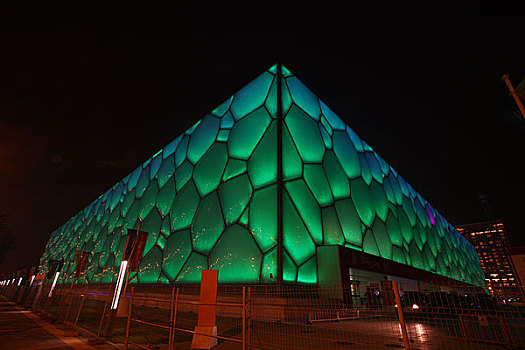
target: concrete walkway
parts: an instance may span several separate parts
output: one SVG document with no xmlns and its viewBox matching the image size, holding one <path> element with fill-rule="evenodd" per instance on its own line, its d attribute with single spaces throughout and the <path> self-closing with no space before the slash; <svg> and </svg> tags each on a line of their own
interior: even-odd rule
<svg viewBox="0 0 525 350">
<path fill-rule="evenodd" d="M 81 336 L 77 337 L 71 337 L 65 336 L 65 331 L 58 328 L 43 319 L 33 312 L 24 309 L 9 301 L 4 297 L 0 295 L 0 349 L 30 349 L 34 350 L 67 349 L 80 349 L 85 350 L 113 348 L 107 344 L 100 346 L 93 346 L 87 345 L 87 338 Z"/>
</svg>

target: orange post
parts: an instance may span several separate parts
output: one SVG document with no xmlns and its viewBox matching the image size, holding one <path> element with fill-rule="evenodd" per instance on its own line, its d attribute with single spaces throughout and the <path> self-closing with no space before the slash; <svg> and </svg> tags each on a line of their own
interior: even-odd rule
<svg viewBox="0 0 525 350">
<path fill-rule="evenodd" d="M 525 120 L 525 109 L 521 101 L 516 92 L 509 79 L 509 75 L 504 74 L 502 78 L 505 82 L 510 91 L 510 92 L 516 103 L 519 109 L 523 119 Z"/>
<path fill-rule="evenodd" d="M 111 287 L 111 285 L 109 285 L 108 288 L 106 299 L 103 311 L 100 322 L 99 327 L 97 334 L 97 339 L 98 337 L 99 339 L 102 328 L 105 315 L 108 302 L 109 302 Z"/>
<path fill-rule="evenodd" d="M 172 345 L 172 350 L 174 347 L 175 330 L 177 314 L 178 304 L 179 292 L 179 288 L 177 287 L 176 291 L 175 300 L 173 308 L 173 316 L 171 321 L 172 335 L 171 343 Z"/>
<path fill-rule="evenodd" d="M 398 288 L 397 281 L 392 281 L 392 285 L 395 297 L 397 313 L 398 313 L 403 339 L 404 346 L 406 350 L 410 349 L 407 330 L 406 331 L 406 326 L 403 313 L 402 310 L 402 306 L 399 294 L 399 290 Z"/>
<path fill-rule="evenodd" d="M 171 350 L 173 349 L 172 339 L 172 335 L 174 331 L 172 322 L 173 318 L 174 308 L 175 288 L 176 287 L 172 287 L 171 303 L 170 312 L 170 316 L 169 327 L 170 325 L 169 334 L 168 349 Z"/>
<path fill-rule="evenodd" d="M 203 270 L 202 273 L 200 293 L 200 298 L 198 312 L 198 320 L 192 342 L 192 348 L 205 349 L 210 349 L 218 344 L 217 338 L 216 315 L 217 285 L 218 279 L 218 270 Z"/>
<path fill-rule="evenodd" d="M 132 303 L 133 305 L 134 291 L 135 287 L 133 285 L 132 289 L 130 303 L 129 301 L 128 313 L 126 329 L 125 345 L 125 349 L 127 350 L 128 348 L 129 340 L 129 336 L 131 319 Z"/>
<path fill-rule="evenodd" d="M 77 314 L 74 325 L 73 326 L 73 330 L 75 330 L 77 326 L 80 314 L 83 307 L 83 305 L 85 298 L 85 294 L 82 294 L 81 296 L 81 300 L 78 312 L 77 313 Z"/>
</svg>

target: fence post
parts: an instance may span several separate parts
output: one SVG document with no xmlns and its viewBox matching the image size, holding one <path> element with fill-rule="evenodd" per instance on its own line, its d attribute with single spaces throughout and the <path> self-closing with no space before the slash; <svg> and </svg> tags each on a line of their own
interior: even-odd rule
<svg viewBox="0 0 525 350">
<path fill-rule="evenodd" d="M 107 305 L 109 300 L 111 288 L 111 285 L 109 285 L 106 297 L 106 299 L 103 311 L 100 322 L 99 327 L 97 334 L 97 340 L 100 336 L 100 335 L 102 328 L 103 323 L 106 311 Z"/>
<path fill-rule="evenodd" d="M 404 346 L 406 350 L 410 349 L 409 345 L 409 341 L 406 326 L 402 309 L 402 306 L 399 294 L 399 290 L 398 288 L 397 281 L 392 281 L 393 291 L 394 291 L 396 303 L 397 307 L 396 307 L 402 332 Z"/>
<path fill-rule="evenodd" d="M 75 321 L 74 326 L 73 324 L 73 329 L 74 331 L 77 327 L 77 325 L 81 311 L 82 310 L 85 297 L 85 294 L 81 295 L 81 300 Z"/>
<path fill-rule="evenodd" d="M 172 339 L 172 335 L 173 331 L 174 331 L 172 322 L 173 318 L 174 306 L 174 299 L 175 287 L 172 287 L 171 299 L 170 316 L 169 326 L 170 326 L 169 338 L 168 345 L 168 349 L 171 350 L 173 349 Z"/>
<path fill-rule="evenodd" d="M 172 350 L 174 347 L 175 329 L 174 329 L 176 322 L 178 306 L 179 293 L 179 289 L 177 286 L 176 290 L 175 301 L 174 303 L 173 316 L 171 321 L 172 325 L 171 327 L 173 331 L 172 332 L 172 337 L 171 341 L 172 345 Z"/>
<path fill-rule="evenodd" d="M 126 350 L 128 349 L 129 337 L 130 326 L 131 318 L 132 307 L 134 295 L 134 292 L 135 286 L 133 286 L 132 289 L 130 303 L 129 301 L 128 313 L 126 329 L 125 348 Z"/>
<path fill-rule="evenodd" d="M 67 327 L 67 322 L 68 318 L 72 303 L 73 299 L 73 294 L 71 290 L 69 293 L 70 294 L 70 298 L 68 307 L 64 318 L 64 326 Z"/>
<path fill-rule="evenodd" d="M 251 331 L 252 327 L 251 312 L 251 287 L 248 287 L 247 298 L 246 305 L 247 303 L 247 331 L 246 344 L 246 348 L 249 349 L 251 348 Z"/>
<path fill-rule="evenodd" d="M 504 317 L 498 317 L 499 319 L 499 324 L 502 330 L 503 336 L 504 334 L 505 343 L 506 345 L 510 345 L 512 340 L 510 331 Z"/>
<path fill-rule="evenodd" d="M 247 287 L 243 286 L 242 293 L 242 350 L 246 350 L 246 288 Z"/>
</svg>

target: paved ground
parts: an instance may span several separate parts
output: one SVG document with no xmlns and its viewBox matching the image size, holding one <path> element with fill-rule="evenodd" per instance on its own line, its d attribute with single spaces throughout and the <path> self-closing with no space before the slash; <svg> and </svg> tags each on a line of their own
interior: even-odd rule
<svg viewBox="0 0 525 350">
<path fill-rule="evenodd" d="M 82 336 L 76 337 L 65 336 L 66 332 L 46 321 L 37 314 L 24 309 L 9 301 L 4 297 L 0 295 L 0 349 L 30 349 L 34 350 L 67 349 L 83 349 L 87 350 L 96 349 L 108 349 L 112 348 L 110 345 L 94 346 L 87 345 L 87 338 Z"/>
<path fill-rule="evenodd" d="M 404 348 L 398 320 L 391 315 L 383 315 L 379 317 L 366 317 L 338 322 L 294 323 L 282 323 L 258 320 L 253 321 L 249 336 L 253 348 L 264 349 L 375 349 Z M 51 303 L 46 309 L 50 313 L 45 315 L 38 311 L 31 312 L 0 296 L 0 349 L 105 349 L 122 348 L 125 336 L 126 318 L 115 318 L 111 341 L 120 345 L 109 344 L 94 346 L 88 346 L 86 337 L 81 335 L 77 337 L 68 336 L 61 326 L 54 324 L 53 320 L 64 314 L 66 301 L 61 308 Z M 407 315 L 407 327 L 412 349 L 501 349 L 505 347 L 484 342 L 461 341 L 460 337 L 462 330 L 457 318 L 435 317 L 423 320 Z M 105 302 L 87 299 L 81 305 L 75 298 L 71 308 L 71 315 L 78 317 L 78 323 L 84 334 L 97 333 Z M 167 348 L 168 330 L 161 328 L 155 328 L 148 325 L 132 322 L 129 340 L 161 350 Z M 152 323 L 167 325 L 170 318 L 170 310 L 155 307 L 133 306 L 133 318 Z M 242 337 L 241 318 L 218 316 L 217 321 L 219 335 L 237 339 Z M 501 327 L 473 327 L 480 322 L 470 322 L 469 331 L 473 339 L 481 339 L 485 338 L 495 340 L 501 337 Z M 193 330 L 197 321 L 197 312 L 179 311 L 176 318 L 176 328 Z M 191 345 L 192 333 L 177 331 L 175 335 L 175 349 L 189 349 Z M 218 350 L 241 349 L 240 344 L 219 340 Z M 525 330 L 525 323 L 511 326 L 511 333 Z M 479 332 L 487 333 L 483 338 Z"/>
</svg>

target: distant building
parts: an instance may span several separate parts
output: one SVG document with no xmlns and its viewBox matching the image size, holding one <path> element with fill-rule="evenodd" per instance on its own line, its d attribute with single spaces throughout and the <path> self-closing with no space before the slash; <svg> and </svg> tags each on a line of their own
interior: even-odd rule
<svg viewBox="0 0 525 350">
<path fill-rule="evenodd" d="M 518 287 L 519 283 L 512 265 L 508 250 L 509 246 L 502 221 L 495 220 L 484 222 L 464 225 L 457 227 L 457 230 L 468 240 L 473 244 L 479 256 L 481 265 L 484 271 L 487 285 L 492 295 L 499 299 L 520 299 L 520 295 Z"/>
<path fill-rule="evenodd" d="M 508 249 L 515 274 L 516 272 L 517 281 L 519 286 L 523 286 L 525 282 L 525 245 L 520 247 L 511 247 Z M 523 295 L 523 288 L 522 290 L 522 297 Z"/>
</svg>

